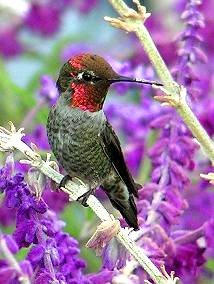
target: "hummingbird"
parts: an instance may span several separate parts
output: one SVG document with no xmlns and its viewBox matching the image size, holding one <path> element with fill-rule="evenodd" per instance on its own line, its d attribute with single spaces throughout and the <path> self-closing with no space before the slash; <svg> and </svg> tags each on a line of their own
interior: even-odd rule
<svg viewBox="0 0 214 284">
<path fill-rule="evenodd" d="M 129 82 L 163 86 L 161 83 L 134 78 L 125 77 L 116 73 L 109 64 L 102 57 L 93 54 L 83 53 L 75 56 L 71 58 L 61 67 L 58 79 L 56 83 L 60 95 L 57 102 L 51 109 L 48 116 L 47 125 L 47 134 L 50 146 L 57 160 L 67 173 L 60 183 L 59 187 L 65 186 L 66 182 L 70 179 L 77 177 L 87 185 L 89 190 L 78 198 L 85 207 L 89 195 L 94 193 L 95 189 L 100 186 L 107 195 L 111 203 L 121 214 L 126 221 L 128 225 L 136 230 L 138 229 L 137 210 L 134 197 L 138 198 L 138 190 L 139 186 L 134 180 L 126 164 L 118 137 L 109 122 L 103 110 L 103 105 L 110 86 L 115 83 L 120 82 Z"/>
</svg>

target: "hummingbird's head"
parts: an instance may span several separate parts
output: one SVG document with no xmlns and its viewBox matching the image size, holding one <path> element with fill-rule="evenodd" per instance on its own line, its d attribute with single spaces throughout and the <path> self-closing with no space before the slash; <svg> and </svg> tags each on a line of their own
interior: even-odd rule
<svg viewBox="0 0 214 284">
<path fill-rule="evenodd" d="M 69 59 L 62 67 L 60 71 L 59 77 L 57 81 L 57 86 L 60 93 L 65 92 L 71 92 L 71 107 L 78 107 L 83 110 L 88 110 L 92 112 L 98 111 L 102 109 L 105 98 L 109 88 L 112 83 L 119 82 L 131 82 L 149 84 L 162 85 L 162 84 L 150 81 L 146 81 L 122 76 L 116 73 L 108 63 L 101 57 L 97 55 L 89 54 L 86 53 L 77 55 Z"/>
</svg>

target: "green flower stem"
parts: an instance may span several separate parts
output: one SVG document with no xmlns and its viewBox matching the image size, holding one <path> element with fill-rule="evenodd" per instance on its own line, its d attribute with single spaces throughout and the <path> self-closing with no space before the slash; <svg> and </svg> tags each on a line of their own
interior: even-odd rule
<svg viewBox="0 0 214 284">
<path fill-rule="evenodd" d="M 156 47 L 147 29 L 142 22 L 146 19 L 145 15 L 145 11 L 140 10 L 139 8 L 145 8 L 139 5 L 139 1 L 133 0 L 133 1 L 138 7 L 138 12 L 131 9 L 121 0 L 108 0 L 113 7 L 117 11 L 121 18 L 117 19 L 106 17 L 105 16 L 105 20 L 109 22 L 112 26 L 123 29 L 129 32 L 134 32 L 138 37 L 157 73 L 164 85 L 165 90 L 170 94 L 172 100 L 178 101 L 174 106 L 181 117 L 194 136 L 197 140 L 204 152 L 210 160 L 214 163 L 214 143 L 200 123 L 186 102 L 185 98 L 180 98 L 181 94 L 177 84 L 174 81 L 171 74 Z"/>
</svg>

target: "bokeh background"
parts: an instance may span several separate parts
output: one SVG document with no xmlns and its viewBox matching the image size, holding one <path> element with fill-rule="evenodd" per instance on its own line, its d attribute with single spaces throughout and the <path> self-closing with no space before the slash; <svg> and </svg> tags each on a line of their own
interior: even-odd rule
<svg viewBox="0 0 214 284">
<path fill-rule="evenodd" d="M 117 16 L 108 1 L 64 0 L 60 1 L 40 0 L 29 1 L 21 0 L 0 0 L 0 125 L 6 126 L 8 121 L 13 121 L 17 127 L 26 127 L 24 141 L 29 144 L 33 141 L 38 147 L 41 154 L 45 159 L 46 152 L 50 151 L 47 140 L 45 127 L 49 108 L 55 103 L 58 96 L 55 84 L 61 65 L 73 55 L 84 52 L 96 53 L 104 57 L 118 73 L 129 76 L 155 80 L 159 80 L 136 36 L 112 28 L 103 20 L 103 16 Z M 138 182 L 146 185 L 138 205 L 140 213 L 140 223 L 144 226 L 151 210 L 158 211 L 155 223 L 163 227 L 166 233 L 165 237 L 177 241 L 170 248 L 180 245 L 168 258 L 167 267 L 171 270 L 175 270 L 182 279 L 182 283 L 214 283 L 214 244 L 213 240 L 214 228 L 212 217 L 214 212 L 214 197 L 213 187 L 199 178 L 199 173 L 211 171 L 209 162 L 193 141 L 190 134 L 175 113 L 169 108 L 164 108 L 151 97 L 156 93 L 149 87 L 118 84 L 112 87 L 105 104 L 105 112 L 119 135 L 128 165 L 132 173 Z M 214 35 L 213 0 L 207 0 L 199 5 L 198 1 L 182 0 L 157 1 L 151 0 L 142 2 L 153 15 L 146 21 L 146 25 L 167 65 L 177 80 L 188 88 L 189 93 L 188 100 L 198 118 L 212 137 L 214 133 L 214 102 L 213 98 L 214 84 L 214 50 L 213 39 Z M 57 213 L 58 217 L 66 223 L 64 230 L 79 241 L 80 255 L 87 262 L 82 274 L 97 275 L 98 271 L 102 271 L 102 259 L 96 256 L 93 250 L 85 248 L 85 244 L 95 229 L 99 221 L 90 209 L 84 208 L 76 202 L 70 204 L 64 194 L 52 191 L 48 184 L 42 196 L 50 209 Z M 13 234 L 16 224 L 15 211 L 7 206 L 4 195 L 1 195 L 0 224 L 2 233 Z M 149 255 L 158 261 L 164 259 L 168 253 L 169 243 L 157 253 L 163 242 L 154 234 L 141 241 L 142 248 L 148 248 Z M 129 282 L 113 282 L 117 283 L 141 283 L 145 277 L 142 272 L 133 270 L 133 274 L 139 279 L 129 278 Z M 198 229 L 198 235 L 184 243 L 178 238 L 185 232 L 191 232 Z M 151 207 L 153 195 L 159 189 L 164 196 L 156 207 Z M 31 247 L 27 246 L 20 249 L 15 257 L 20 261 L 25 259 Z M 117 215 L 102 193 L 98 191 L 97 195 L 108 209 Z M 15 162 L 16 171 L 26 174 L 28 167 Z M 113 273 L 106 281 L 93 279 L 94 283 L 106 283 L 112 281 Z M 0 166 L 4 165 L 6 156 L 0 153 Z M 162 167 L 167 168 L 167 177 L 162 178 L 160 190 L 160 181 L 163 176 Z M 15 153 L 15 160 L 20 160 L 20 153 Z M 129 6 L 134 7 L 132 1 L 125 1 Z M 164 149 L 167 145 L 169 150 Z"/>
</svg>

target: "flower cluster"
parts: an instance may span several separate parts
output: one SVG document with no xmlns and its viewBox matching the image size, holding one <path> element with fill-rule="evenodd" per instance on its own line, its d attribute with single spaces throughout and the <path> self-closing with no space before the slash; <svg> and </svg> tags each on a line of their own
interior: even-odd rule
<svg viewBox="0 0 214 284">
<path fill-rule="evenodd" d="M 82 271 L 86 265 L 84 261 L 79 256 L 80 250 L 77 240 L 70 236 L 69 234 L 61 231 L 65 224 L 59 220 L 53 211 L 49 210 L 46 204 L 42 199 L 38 200 L 33 196 L 31 191 L 25 182 L 22 174 L 18 173 L 14 175 L 11 171 L 11 164 L 7 163 L 5 167 L 0 169 L 0 181 L 1 179 L 0 189 L 5 195 L 5 202 L 7 207 L 13 209 L 16 213 L 16 227 L 13 236 L 8 236 L 2 237 L 5 241 L 12 255 L 17 253 L 21 248 L 25 247 L 29 248 L 26 259 L 16 265 L 20 271 L 14 271 L 15 267 L 12 267 L 10 262 L 6 259 L 1 262 L 0 275 L 1 279 L 17 279 L 22 274 L 28 274 L 29 282 L 33 279 L 34 283 L 76 283 L 80 282 L 85 284 L 92 283 L 83 276 Z M 2 245 L 0 240 L 0 251 Z"/>
</svg>

